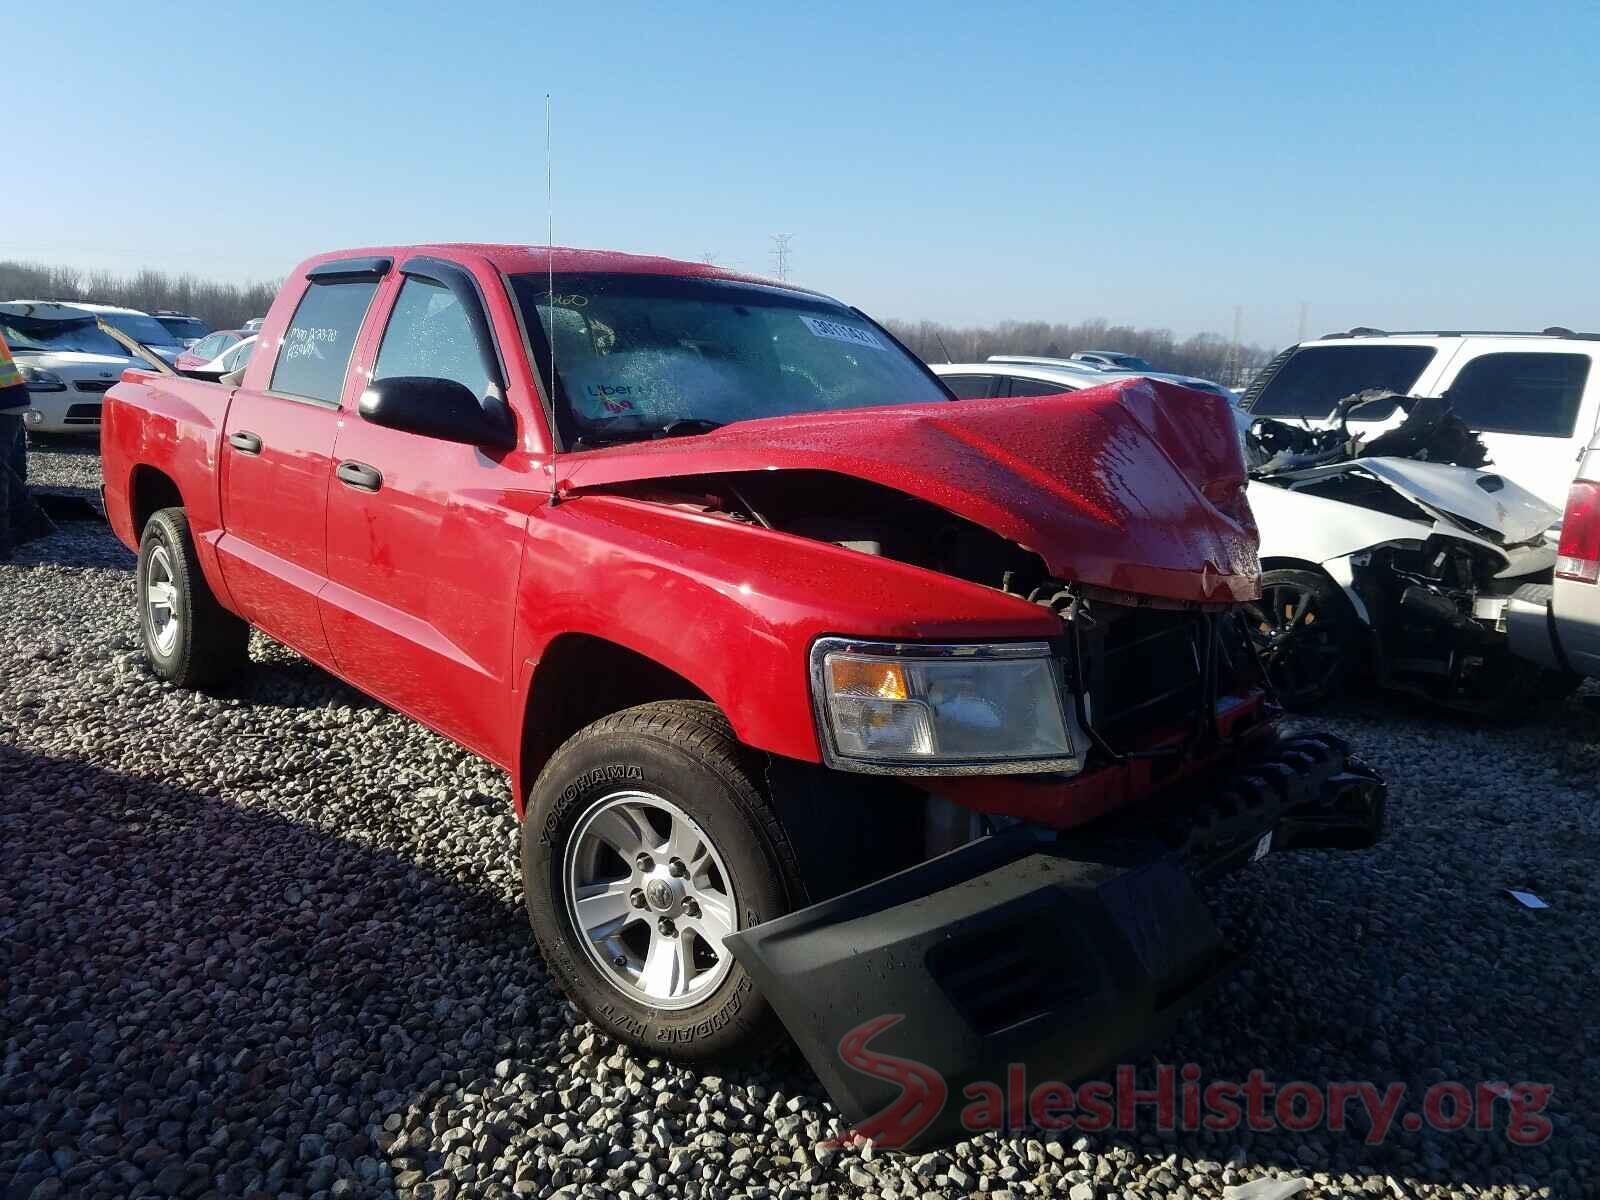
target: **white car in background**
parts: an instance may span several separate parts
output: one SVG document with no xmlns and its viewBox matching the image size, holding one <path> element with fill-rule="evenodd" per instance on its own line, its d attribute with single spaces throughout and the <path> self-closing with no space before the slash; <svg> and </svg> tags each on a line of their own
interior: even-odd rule
<svg viewBox="0 0 1600 1200">
<path fill-rule="evenodd" d="M 96 315 L 77 305 L 29 301 L 0 302 L 0 333 L 13 353 L 29 395 L 30 407 L 23 416 L 26 430 L 37 433 L 99 433 L 103 397 L 127 367 L 146 365 L 130 357 L 124 348 L 98 327 Z"/>
<path fill-rule="evenodd" d="M 182 339 L 168 330 L 156 317 L 136 309 L 80 301 L 58 302 L 58 307 L 102 320 L 146 347 L 169 365 L 173 365 L 184 349 Z"/>
<path fill-rule="evenodd" d="M 1104 368 L 1148 373 L 1154 370 L 1154 366 L 1140 356 L 1122 352 L 1099 350 L 1074 352 L 1070 360 Z"/>
<path fill-rule="evenodd" d="M 257 340 L 256 335 L 252 335 L 233 344 L 205 363 L 191 370 L 219 377 L 242 369 L 248 364 Z"/>
<path fill-rule="evenodd" d="M 1360 328 L 1293 345 L 1279 354 L 1253 379 L 1241 403 L 1251 415 L 1331 428 L 1337 401 L 1373 388 L 1402 396 L 1443 397 L 1467 426 L 1481 435 L 1495 470 L 1561 510 L 1578 462 L 1600 425 L 1600 372 L 1593 363 L 1600 350 L 1600 337 L 1554 327 L 1539 333 L 1397 332 Z M 1366 407 L 1350 418 L 1349 430 L 1371 437 L 1400 423 L 1403 415 L 1394 405 Z"/>
<path fill-rule="evenodd" d="M 981 363 L 934 363 L 928 365 L 960 399 L 1043 395 L 1083 389 L 1130 378 L 1148 378 L 1176 384 L 1223 397 L 1233 404 L 1234 394 L 1220 385 L 1205 379 L 1164 372 L 1129 370 L 1101 366 L 1085 361 L 1037 356 L 993 355 Z"/>
</svg>

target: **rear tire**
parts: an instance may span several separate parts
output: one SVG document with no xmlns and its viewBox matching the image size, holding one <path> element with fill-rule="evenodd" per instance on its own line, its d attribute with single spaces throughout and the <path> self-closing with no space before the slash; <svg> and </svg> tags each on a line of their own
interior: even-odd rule
<svg viewBox="0 0 1600 1200">
<path fill-rule="evenodd" d="M 745 1057 L 768 1050 L 783 1037 L 780 1021 L 743 967 L 720 942 L 720 936 L 788 913 L 799 890 L 794 857 L 776 814 L 758 783 L 759 771 L 721 713 L 707 702 L 669 701 L 638 706 L 598 720 L 570 738 L 552 757 L 531 789 L 521 840 L 522 877 L 530 921 L 546 962 L 567 995 L 601 1031 L 647 1051 L 689 1061 Z"/>
<path fill-rule="evenodd" d="M 1338 693 L 1361 652 L 1357 618 L 1346 596 L 1330 578 L 1316 571 L 1277 569 L 1262 573 L 1262 600 L 1245 605 L 1247 630 L 1282 706 L 1301 712 L 1318 707 Z"/>
<path fill-rule="evenodd" d="M 182 688 L 202 688 L 222 683 L 248 662 L 248 623 L 221 607 L 199 566 L 185 511 L 175 506 L 155 512 L 146 524 L 141 540 L 136 577 L 136 592 L 144 650 L 156 675 Z"/>
</svg>

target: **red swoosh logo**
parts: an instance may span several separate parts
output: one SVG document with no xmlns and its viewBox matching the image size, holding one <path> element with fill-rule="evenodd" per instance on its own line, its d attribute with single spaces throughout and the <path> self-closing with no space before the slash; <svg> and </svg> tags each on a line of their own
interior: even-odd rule
<svg viewBox="0 0 1600 1200">
<path fill-rule="evenodd" d="M 898 1085 L 901 1089 L 900 1096 L 883 1109 L 852 1128 L 840 1141 L 869 1138 L 884 1148 L 900 1148 L 917 1137 L 938 1117 L 946 1102 L 948 1087 L 942 1075 L 925 1064 L 870 1049 L 868 1043 L 879 1034 L 902 1021 L 905 1014 L 886 1014 L 867 1021 L 847 1032 L 839 1043 L 839 1056 L 844 1063 L 860 1073 Z"/>
</svg>

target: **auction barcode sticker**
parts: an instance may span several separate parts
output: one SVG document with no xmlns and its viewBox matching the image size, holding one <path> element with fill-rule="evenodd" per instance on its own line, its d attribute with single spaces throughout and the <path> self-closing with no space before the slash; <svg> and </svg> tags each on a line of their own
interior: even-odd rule
<svg viewBox="0 0 1600 1200">
<path fill-rule="evenodd" d="M 800 319 L 814 335 L 841 341 L 856 345 L 882 350 L 886 348 L 883 344 L 871 331 L 825 319 L 801 315 Z"/>
</svg>

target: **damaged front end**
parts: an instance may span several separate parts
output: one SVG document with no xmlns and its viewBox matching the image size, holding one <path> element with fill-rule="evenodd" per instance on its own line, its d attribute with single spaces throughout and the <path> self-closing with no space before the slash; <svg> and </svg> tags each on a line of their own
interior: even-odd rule
<svg viewBox="0 0 1600 1200">
<path fill-rule="evenodd" d="M 1143 384 L 1048 400 L 841 413 L 731 426 L 701 437 L 691 457 L 667 445 L 595 451 L 562 484 L 564 496 L 594 491 L 704 529 L 725 528 L 784 564 L 825 542 L 830 564 L 847 557 L 867 595 L 879 577 L 959 599 L 983 588 L 1025 602 L 1031 634 L 1002 634 L 983 622 L 931 632 L 884 611 L 883 630 L 838 627 L 793 600 L 782 605 L 784 629 L 803 628 L 819 762 L 769 754 L 765 784 L 788 835 L 811 905 L 732 935 L 726 943 L 777 1011 L 843 1112 L 881 1146 L 921 1147 L 962 1134 L 960 1090 L 1024 1062 L 1047 1078 L 1073 1079 L 1125 1060 L 1201 997 L 1236 959 L 1199 896 L 1198 883 L 1278 848 L 1370 846 L 1382 833 L 1387 792 L 1382 781 L 1329 736 L 1284 738 L 1241 613 L 1259 593 L 1259 568 L 1241 454 L 1225 405 Z"/>
<path fill-rule="evenodd" d="M 1485 716 L 1504 716 L 1563 687 L 1560 673 L 1542 670 L 1513 655 L 1507 633 L 1508 613 L 1518 595 L 1548 583 L 1549 569 L 1505 577 L 1505 558 L 1449 535 L 1433 535 L 1421 543 L 1390 543 L 1350 557 L 1352 587 L 1368 613 L 1373 631 L 1375 675 L 1381 687 L 1413 693 L 1454 711 Z"/>
<path fill-rule="evenodd" d="M 1224 772 L 1199 777 L 1157 799 L 1067 832 L 1018 823 L 925 863 L 734 936 L 728 943 L 773 1005 L 856 1134 L 887 1148 L 922 1149 L 983 1131 L 961 1099 L 986 1085 L 1005 1087 L 1012 1071 L 1023 1069 L 1031 1080 L 1073 1081 L 1098 1075 L 1151 1045 L 1231 971 L 1241 952 L 1226 943 L 1196 884 L 1275 848 L 1369 846 L 1381 834 L 1387 793 L 1382 780 L 1331 737 L 1314 735 L 1266 744 Z"/>
<path fill-rule="evenodd" d="M 782 812 L 807 815 L 824 834 L 796 844 L 817 904 L 742 932 L 727 943 L 779 1015 L 857 1134 L 885 1148 L 924 1149 L 982 1131 L 962 1098 L 988 1085 L 1003 1087 L 1019 1065 L 1032 1080 L 1078 1081 L 1134 1059 L 1231 971 L 1245 950 L 1227 941 L 1201 895 L 1204 882 L 1281 849 L 1365 849 L 1383 835 L 1388 790 L 1380 777 L 1326 733 L 1281 737 L 1237 606 L 1151 601 L 1035 576 L 1013 562 L 1000 584 L 1057 613 L 1063 633 L 1045 646 L 1059 688 L 1069 757 L 997 768 L 977 760 L 916 772 L 829 758 L 829 770 L 774 775 Z M 924 814 L 966 811 L 982 834 L 953 848 L 924 862 L 896 831 L 853 822 L 850 815 L 880 805 L 889 825 L 903 826 L 917 806 L 891 807 L 888 785 L 925 794 Z M 890 662 L 921 648 L 834 640 L 819 642 L 815 653 Z M 899 694 L 895 675 L 867 673 L 870 695 Z M 862 830 L 859 845 L 843 845 L 828 830 Z"/>
</svg>

